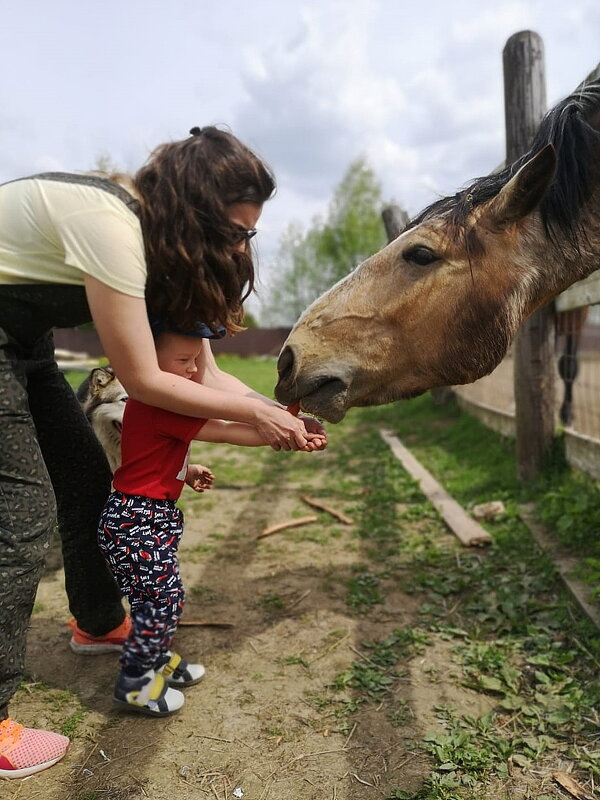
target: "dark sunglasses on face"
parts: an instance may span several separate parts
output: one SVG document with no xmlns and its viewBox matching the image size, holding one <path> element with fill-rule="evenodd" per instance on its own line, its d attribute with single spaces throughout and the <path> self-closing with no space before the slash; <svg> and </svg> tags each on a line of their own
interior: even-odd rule
<svg viewBox="0 0 600 800">
<path fill-rule="evenodd" d="M 244 241 L 248 241 L 254 237 L 258 232 L 256 228 L 248 229 L 248 230 L 241 228 L 236 228 L 234 237 L 237 244 L 238 243 Z"/>
</svg>

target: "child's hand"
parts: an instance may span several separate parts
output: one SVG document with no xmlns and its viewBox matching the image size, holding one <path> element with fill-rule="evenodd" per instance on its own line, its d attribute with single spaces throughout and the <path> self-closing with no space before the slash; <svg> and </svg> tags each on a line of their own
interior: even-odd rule
<svg viewBox="0 0 600 800">
<path fill-rule="evenodd" d="M 302 450 L 306 452 L 311 452 L 317 450 L 322 450 L 326 448 L 328 443 L 326 431 L 321 423 L 317 419 L 300 414 L 301 410 L 299 402 L 287 407 L 287 411 L 293 415 L 299 418 L 304 422 L 307 433 L 306 437 L 308 440 L 307 444 Z"/>
<path fill-rule="evenodd" d="M 188 465 L 186 477 L 186 483 L 195 491 L 201 493 L 208 489 L 213 489 L 214 476 L 212 472 L 205 466 L 198 464 Z"/>
<path fill-rule="evenodd" d="M 306 437 L 308 440 L 306 445 L 303 449 L 304 452 L 311 452 L 325 449 L 328 443 L 327 436 L 323 433 L 324 434 L 316 433 L 307 433 Z"/>
</svg>

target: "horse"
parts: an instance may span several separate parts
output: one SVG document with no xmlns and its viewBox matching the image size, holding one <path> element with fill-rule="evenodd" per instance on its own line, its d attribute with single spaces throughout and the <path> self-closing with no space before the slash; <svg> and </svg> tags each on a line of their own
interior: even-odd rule
<svg viewBox="0 0 600 800">
<path fill-rule="evenodd" d="M 434 387 L 469 383 L 491 372 L 503 358 L 522 321 L 572 284 L 600 267 L 600 81 L 591 82 L 576 91 L 546 113 L 528 153 L 497 173 L 476 179 L 456 194 L 436 200 L 413 219 L 396 239 L 363 263 L 309 306 L 294 326 L 279 355 L 276 398 L 287 406 L 299 402 L 302 409 L 331 422 L 340 422 L 350 407 L 378 405 L 418 395 Z"/>
</svg>

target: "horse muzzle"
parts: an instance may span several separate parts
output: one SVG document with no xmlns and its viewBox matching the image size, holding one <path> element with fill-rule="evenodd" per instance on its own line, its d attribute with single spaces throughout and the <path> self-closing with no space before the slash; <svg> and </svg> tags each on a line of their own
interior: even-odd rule
<svg viewBox="0 0 600 800">
<path fill-rule="evenodd" d="M 279 402 L 289 405 L 299 402 L 302 410 L 333 423 L 341 422 L 349 407 L 349 393 L 352 369 L 347 365 L 337 363 L 330 365 L 314 365 L 302 364 L 295 349 L 287 344 L 281 352 L 278 362 L 279 379 L 275 389 L 275 395 Z"/>
</svg>

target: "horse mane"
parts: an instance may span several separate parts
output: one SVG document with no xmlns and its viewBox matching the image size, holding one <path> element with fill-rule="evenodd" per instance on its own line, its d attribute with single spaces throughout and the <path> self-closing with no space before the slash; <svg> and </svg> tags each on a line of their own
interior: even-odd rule
<svg viewBox="0 0 600 800">
<path fill-rule="evenodd" d="M 525 163 L 548 144 L 553 144 L 557 155 L 557 165 L 555 177 L 539 208 L 546 235 L 558 248 L 562 239 L 578 250 L 581 239 L 585 234 L 579 222 L 579 212 L 590 197 L 597 175 L 596 150 L 600 140 L 600 132 L 590 124 L 589 119 L 600 110 L 600 80 L 582 86 L 545 114 L 529 151 L 513 163 L 496 173 L 476 179 L 466 188 L 451 196 L 441 198 L 427 207 L 407 225 L 407 230 L 433 217 L 446 216 L 457 235 L 465 236 L 466 223 L 472 209 L 492 199 Z"/>
</svg>

